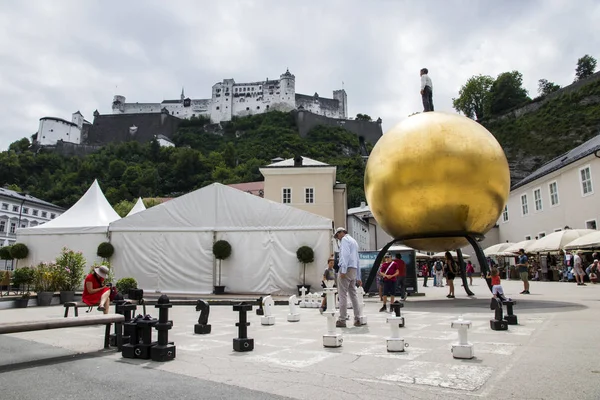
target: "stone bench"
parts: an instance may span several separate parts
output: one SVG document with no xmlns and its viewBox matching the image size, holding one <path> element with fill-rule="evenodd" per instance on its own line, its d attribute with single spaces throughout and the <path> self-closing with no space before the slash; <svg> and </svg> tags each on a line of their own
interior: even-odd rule
<svg viewBox="0 0 600 400">
<path fill-rule="evenodd" d="M 124 321 L 124 316 L 119 314 L 109 314 L 105 315 L 93 315 L 78 317 L 74 317 L 59 319 L 50 319 L 30 321 L 12 322 L 0 322 L 0 334 L 8 334 L 42 330 L 99 325 L 106 325 L 105 332 L 104 348 L 109 348 L 109 340 L 111 328 L 111 324 L 115 324 L 117 346 L 120 351 L 122 344 L 122 325 Z"/>
<path fill-rule="evenodd" d="M 70 308 L 73 308 L 75 317 L 78 317 L 78 308 L 88 308 L 87 313 L 91 312 L 93 308 L 98 306 L 98 304 L 91 306 L 85 303 L 81 302 L 64 302 L 64 309 L 65 307 L 64 317 L 67 318 L 69 313 Z M 144 299 L 138 301 L 128 300 L 126 301 L 132 304 L 141 305 L 143 308 L 144 315 L 146 315 L 146 303 Z"/>
</svg>

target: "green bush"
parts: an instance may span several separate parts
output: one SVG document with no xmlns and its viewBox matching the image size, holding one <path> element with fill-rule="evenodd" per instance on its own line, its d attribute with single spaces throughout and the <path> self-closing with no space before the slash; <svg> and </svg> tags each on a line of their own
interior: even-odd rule
<svg viewBox="0 0 600 400">
<path fill-rule="evenodd" d="M 34 291 L 38 293 L 41 292 L 54 292 L 60 289 L 61 282 L 64 280 L 63 274 L 60 267 L 57 264 L 41 262 L 33 271 L 33 281 Z"/>
<path fill-rule="evenodd" d="M 97 255 L 102 258 L 107 259 L 111 257 L 114 253 L 114 248 L 112 244 L 108 242 L 102 242 L 98 247 L 97 251 Z"/>
<path fill-rule="evenodd" d="M 216 258 L 220 260 L 222 260 L 226 259 L 231 255 L 232 249 L 231 245 L 227 241 L 223 240 L 218 240 L 220 241 L 215 242 L 213 246 L 213 253 Z"/>
<path fill-rule="evenodd" d="M 117 281 L 116 286 L 117 289 L 119 293 L 126 294 L 128 293 L 130 289 L 137 289 L 137 282 L 134 278 L 130 277 L 125 277 L 127 278 L 122 278 Z"/>
<path fill-rule="evenodd" d="M 17 260 L 26 258 L 28 255 L 28 248 L 25 244 L 21 243 L 16 243 L 11 247 L 10 252 L 12 258 Z"/>
<path fill-rule="evenodd" d="M 11 251 L 11 247 L 13 246 L 5 246 L 0 248 L 0 259 L 3 260 L 11 260 L 12 258 Z"/>
<path fill-rule="evenodd" d="M 84 277 L 84 273 L 86 262 L 82 252 L 76 252 L 67 248 L 63 248 L 60 256 L 56 260 L 58 278 L 56 284 L 56 289 L 63 291 L 74 291 L 81 287 Z"/>
<path fill-rule="evenodd" d="M 34 282 L 34 276 L 35 270 L 29 267 L 24 267 L 18 268 L 13 272 L 13 285 L 19 287 L 19 288 L 23 287 L 27 287 Z"/>
</svg>

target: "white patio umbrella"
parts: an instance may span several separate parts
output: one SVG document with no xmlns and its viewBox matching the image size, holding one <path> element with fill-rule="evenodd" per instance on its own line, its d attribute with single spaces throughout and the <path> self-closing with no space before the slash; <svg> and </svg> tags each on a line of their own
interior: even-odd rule
<svg viewBox="0 0 600 400">
<path fill-rule="evenodd" d="M 436 258 L 445 258 L 445 252 L 438 252 L 440 253 L 436 253 L 431 257 Z M 452 251 L 450 252 L 453 257 L 453 258 L 457 258 L 458 256 L 456 252 L 454 251 Z M 470 255 L 463 253 L 462 252 L 463 259 L 467 259 L 470 258 Z"/>
<path fill-rule="evenodd" d="M 429 259 L 432 257 L 424 253 L 417 252 L 416 254 L 416 258 L 419 259 Z"/>
<path fill-rule="evenodd" d="M 525 252 L 529 252 L 529 247 L 536 241 L 534 240 L 525 240 L 520 242 L 512 244 L 512 245 L 504 249 L 503 251 L 510 253 L 514 253 L 516 255 L 521 248 L 525 250 Z"/>
<path fill-rule="evenodd" d="M 554 232 L 538 240 L 529 247 L 528 251 L 532 253 L 543 252 L 553 252 L 558 251 L 571 242 L 578 238 L 594 232 L 596 230 L 586 229 L 566 229 L 558 232 Z"/>
<path fill-rule="evenodd" d="M 586 235 L 580 237 L 570 242 L 566 245 L 564 247 L 565 250 L 586 249 L 596 248 L 600 248 L 600 231 L 594 231 Z"/>
<path fill-rule="evenodd" d="M 513 256 L 516 254 L 509 252 L 507 252 L 506 249 L 514 244 L 515 243 L 509 242 L 505 243 L 500 243 L 489 247 L 483 250 L 484 254 L 489 257 L 492 256 Z"/>
</svg>

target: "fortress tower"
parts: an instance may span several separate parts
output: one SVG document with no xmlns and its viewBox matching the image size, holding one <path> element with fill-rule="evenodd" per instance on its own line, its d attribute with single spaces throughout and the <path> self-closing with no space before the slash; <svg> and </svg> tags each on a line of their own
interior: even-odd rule
<svg viewBox="0 0 600 400">
<path fill-rule="evenodd" d="M 340 89 L 342 90 L 334 90 L 333 93 L 333 97 L 334 99 L 339 101 L 339 109 L 340 117 L 346 119 L 347 119 L 348 116 L 347 111 L 347 95 L 344 89 Z"/>
<path fill-rule="evenodd" d="M 290 104 L 295 109 L 295 75 L 290 73 L 289 69 L 286 69 L 286 72 L 280 76 L 280 98 L 282 102 Z"/>
<path fill-rule="evenodd" d="M 117 95 L 115 95 L 113 101 L 112 106 L 113 114 L 120 114 L 125 112 L 125 104 L 126 100 L 125 96 Z"/>
</svg>

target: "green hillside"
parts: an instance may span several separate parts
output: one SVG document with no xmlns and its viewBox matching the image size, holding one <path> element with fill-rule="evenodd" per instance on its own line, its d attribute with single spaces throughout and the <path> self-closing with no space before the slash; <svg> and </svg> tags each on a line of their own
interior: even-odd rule
<svg viewBox="0 0 600 400">
<path fill-rule="evenodd" d="M 27 139 L 12 143 L 8 151 L 0 153 L 0 185 L 28 193 L 34 196 L 64 207 L 69 207 L 77 201 L 93 181 L 97 178 L 109 201 L 114 205 L 123 200 L 132 200 L 138 197 L 174 197 L 215 182 L 226 184 L 262 180 L 259 168 L 270 163 L 274 157 L 290 158 L 297 154 L 338 166 L 337 180 L 348 185 L 348 202 L 350 207 L 359 205 L 364 199 L 363 183 L 364 163 L 359 153 L 359 142 L 356 135 L 335 127 L 316 127 L 304 139 L 298 135 L 293 116 L 289 113 L 270 112 L 249 117 L 239 118 L 224 124 L 224 132 L 211 132 L 207 121 L 195 119 L 184 123 L 173 139 L 178 147 L 162 148 L 155 142 L 143 144 L 134 141 L 118 144 L 111 144 L 88 156 L 62 156 L 49 151 L 32 152 Z"/>
</svg>

